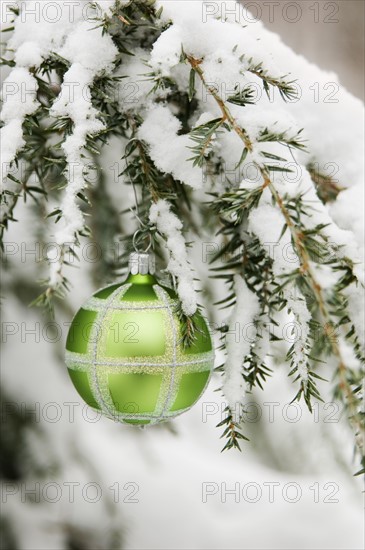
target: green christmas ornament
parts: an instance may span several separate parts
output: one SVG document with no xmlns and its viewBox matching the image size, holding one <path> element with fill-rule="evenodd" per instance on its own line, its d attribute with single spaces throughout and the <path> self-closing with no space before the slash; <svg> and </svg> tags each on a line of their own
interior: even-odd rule
<svg viewBox="0 0 365 550">
<path fill-rule="evenodd" d="M 203 393 L 210 379 L 214 361 L 211 337 L 206 322 L 199 312 L 195 314 L 194 319 L 198 329 L 194 343 L 189 347 L 183 347 L 181 340 L 181 326 L 176 312 L 178 300 L 174 291 L 160 285 L 154 275 L 154 258 L 151 254 L 136 252 L 130 256 L 130 274 L 124 283 L 109 286 L 95 293 L 78 311 L 71 324 L 66 343 L 66 362 L 71 379 L 77 391 L 87 404 L 110 418 L 125 423 L 142 425 L 159 423 L 173 418 L 190 409 Z"/>
</svg>

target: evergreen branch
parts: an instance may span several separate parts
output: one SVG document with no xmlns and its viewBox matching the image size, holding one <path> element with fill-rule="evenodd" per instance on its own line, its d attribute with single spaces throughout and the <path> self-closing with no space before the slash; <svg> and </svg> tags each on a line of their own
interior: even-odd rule
<svg viewBox="0 0 365 550">
<path fill-rule="evenodd" d="M 258 205 L 263 191 L 261 186 L 253 189 L 246 189 L 244 188 L 238 189 L 233 192 L 229 192 L 219 195 L 215 193 L 211 193 L 215 200 L 212 205 L 214 210 L 217 214 L 223 213 L 228 216 L 235 213 L 236 217 L 234 221 L 234 225 L 241 225 L 242 222 L 245 216 L 250 210 Z"/>
<path fill-rule="evenodd" d="M 267 378 L 268 378 L 272 375 L 272 371 L 264 362 L 259 362 L 257 357 L 254 353 L 248 360 L 248 365 L 244 365 L 243 373 L 242 375 L 250 390 L 251 391 L 254 387 L 258 387 L 263 391 L 263 383 L 265 383 Z"/>
<path fill-rule="evenodd" d="M 305 150 L 306 148 L 305 144 L 301 138 L 301 134 L 303 131 L 303 129 L 299 130 L 295 136 L 289 136 L 287 132 L 281 132 L 277 133 L 270 131 L 267 127 L 261 131 L 257 139 L 258 142 L 276 142 L 280 144 L 288 146 L 289 148 L 293 148 L 301 150 Z"/>
<path fill-rule="evenodd" d="M 255 96 L 255 90 L 247 86 L 241 90 L 238 88 L 235 89 L 235 94 L 227 98 L 227 102 L 243 107 L 247 105 L 251 105 L 255 104 L 254 98 Z"/>
<path fill-rule="evenodd" d="M 227 406 L 224 411 L 226 414 L 225 418 L 219 423 L 218 422 L 217 427 L 224 427 L 224 430 L 221 436 L 221 439 L 224 438 L 227 440 L 221 452 L 228 450 L 232 448 L 235 448 L 241 451 L 239 440 L 244 440 L 249 441 L 249 439 L 241 433 L 239 424 L 235 421 L 234 421 L 232 413 L 229 407 Z"/>
<path fill-rule="evenodd" d="M 0 246 L 3 251 L 4 248 L 4 243 L 3 241 L 5 232 L 8 228 L 10 221 L 15 221 L 14 216 L 14 211 L 18 202 L 19 198 L 22 196 L 22 192 L 10 192 L 6 190 L 3 193 L 1 198 L 2 202 L 8 205 L 7 209 L 4 208 L 3 203 L 1 208 L 2 212 L 0 223 Z M 6 196 L 9 195 L 9 198 Z"/>
<path fill-rule="evenodd" d="M 201 67 L 202 60 L 196 59 L 192 56 L 186 55 L 186 59 L 197 74 L 202 82 L 204 86 L 207 90 L 213 97 L 222 111 L 223 118 L 223 122 L 228 122 L 232 128 L 240 137 L 245 144 L 246 147 L 251 153 L 252 149 L 252 144 L 250 139 L 245 130 L 240 127 L 233 116 L 230 111 L 226 106 L 224 101 L 219 95 L 215 87 L 208 84 L 205 78 L 204 72 Z"/>
<path fill-rule="evenodd" d="M 149 191 L 149 192 L 154 203 L 162 198 L 176 199 L 176 196 L 173 189 L 173 183 L 172 178 L 167 176 L 158 170 L 149 155 L 146 144 L 137 137 L 138 126 L 138 122 L 134 117 L 129 117 L 128 122 L 132 131 L 132 135 L 125 149 L 125 153 L 123 157 L 126 161 L 127 165 L 122 174 L 127 175 L 131 183 L 140 185 Z"/>
<path fill-rule="evenodd" d="M 356 434 L 363 432 L 363 420 L 359 414 L 358 405 L 347 379 L 347 370 L 338 341 L 331 337 L 335 332 L 336 327 L 332 320 L 325 301 L 323 290 L 316 278 L 310 262 L 311 259 L 306 247 L 303 233 L 294 223 L 282 197 L 279 193 L 270 177 L 270 172 L 265 165 L 257 165 L 263 179 L 262 189 L 269 188 L 274 201 L 278 206 L 283 216 L 285 223 L 291 234 L 293 244 L 300 262 L 300 272 L 306 279 L 313 293 L 323 323 L 325 334 L 329 337 L 332 353 L 337 358 L 338 366 L 339 386 L 347 403 L 349 411 L 349 421 Z M 224 101 L 215 89 L 207 84 L 201 65 L 202 60 L 198 60 L 188 55 L 186 58 L 199 77 L 207 91 L 211 93 L 222 112 L 223 118 L 237 134 L 249 152 L 253 152 L 253 144 L 246 130 L 240 127 Z M 356 443 L 362 457 L 364 451 L 362 442 L 356 436 Z M 262 70 L 258 70 L 258 77 L 262 74 Z"/>
<path fill-rule="evenodd" d="M 191 316 L 187 316 L 183 311 L 181 306 L 181 302 L 179 302 L 176 311 L 180 323 L 181 335 L 181 342 L 182 346 L 186 349 L 192 346 L 196 340 L 197 334 L 200 330 L 197 324 L 195 315 Z M 199 312 L 199 309 L 196 311 Z"/>
<path fill-rule="evenodd" d="M 12 191 L 5 189 L 1 195 L 1 207 L 0 230 L 0 248 L 3 249 L 3 240 L 5 231 L 8 230 L 9 222 L 16 221 L 14 217 L 14 213 L 20 197 L 23 197 L 24 203 L 27 199 L 27 196 L 31 197 L 36 203 L 38 199 L 36 195 L 40 194 L 45 195 L 46 193 L 42 187 L 38 187 L 33 185 L 29 185 L 29 181 L 34 172 L 33 166 L 28 166 L 23 180 L 22 181 L 10 174 L 7 177 L 22 188 L 18 191 Z"/>
<path fill-rule="evenodd" d="M 337 374 L 339 378 L 339 386 L 341 389 L 349 410 L 349 421 L 354 430 L 356 437 L 356 443 L 362 457 L 364 450 L 364 446 L 363 442 L 359 443 L 358 433 L 362 433 L 364 426 L 363 420 L 359 414 L 359 404 L 352 391 L 347 379 L 347 372 L 348 368 L 345 363 L 337 338 L 332 338 L 336 331 L 336 326 L 327 307 L 323 289 L 317 280 L 311 265 L 311 256 L 306 246 L 304 234 L 294 223 L 286 207 L 282 198 L 271 181 L 267 179 L 265 183 L 269 186 L 270 190 L 275 201 L 282 213 L 291 234 L 294 246 L 300 260 L 300 271 L 306 277 L 315 298 L 325 334 L 329 342 L 332 353 L 337 359 L 338 364 L 337 369 Z M 267 173 L 263 170 L 262 175 L 267 177 Z"/>
<path fill-rule="evenodd" d="M 270 86 L 278 89 L 282 98 L 285 100 L 292 100 L 297 98 L 297 90 L 293 85 L 295 82 L 295 80 L 291 81 L 286 81 L 284 75 L 282 78 L 278 78 L 270 76 L 268 72 L 263 68 L 263 62 L 255 65 L 251 65 L 248 70 L 250 72 L 261 79 L 263 82 L 264 88 L 267 95 L 270 99 Z M 249 62 L 252 63 L 252 58 Z"/>
<path fill-rule="evenodd" d="M 207 161 L 215 137 L 218 132 L 219 128 L 223 125 L 224 121 L 223 119 L 219 118 L 210 121 L 193 129 L 190 133 L 190 137 L 197 145 L 190 148 L 194 154 L 194 156 L 187 160 L 193 161 L 193 166 L 197 166 L 202 167 L 205 161 Z"/>
<path fill-rule="evenodd" d="M 54 302 L 55 298 L 64 299 L 66 294 L 69 290 L 69 283 L 67 279 L 62 275 L 63 279 L 61 283 L 55 287 L 48 286 L 48 282 L 46 281 L 43 282 L 47 287 L 45 291 L 29 304 L 29 307 L 37 307 L 45 310 L 48 314 L 51 319 L 55 319 Z"/>
</svg>

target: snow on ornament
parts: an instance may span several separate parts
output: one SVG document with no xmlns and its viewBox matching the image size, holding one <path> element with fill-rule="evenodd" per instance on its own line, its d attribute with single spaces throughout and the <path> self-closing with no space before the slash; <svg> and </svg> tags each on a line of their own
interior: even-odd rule
<svg viewBox="0 0 365 550">
<path fill-rule="evenodd" d="M 210 332 L 202 315 L 198 312 L 193 316 L 197 328 L 195 341 L 188 347 L 183 347 L 181 325 L 177 314 L 178 298 L 173 290 L 160 285 L 154 275 L 154 257 L 147 253 L 136 252 L 131 255 L 129 276 L 124 283 L 111 285 L 95 293 L 77 312 L 70 327 L 66 344 L 66 362 L 71 379 L 77 391 L 87 404 L 112 419 L 124 423 L 141 425 L 158 423 L 169 420 L 190 409 L 200 397 L 208 384 L 213 368 L 214 354 Z"/>
</svg>

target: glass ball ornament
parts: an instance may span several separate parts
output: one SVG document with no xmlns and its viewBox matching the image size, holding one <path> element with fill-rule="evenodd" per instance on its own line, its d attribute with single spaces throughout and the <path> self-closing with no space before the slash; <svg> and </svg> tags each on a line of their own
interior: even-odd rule
<svg viewBox="0 0 365 550">
<path fill-rule="evenodd" d="M 111 419 L 124 423 L 142 425 L 159 423 L 172 419 L 190 409 L 200 397 L 208 384 L 213 369 L 214 354 L 210 332 L 202 315 L 197 312 L 193 317 L 198 330 L 193 344 L 188 347 L 183 347 L 181 325 L 177 313 L 178 298 L 173 290 L 159 284 L 154 274 L 154 257 L 146 253 L 131 254 L 129 275 L 124 283 L 111 285 L 98 291 L 84 303 L 75 316 L 69 330 L 66 345 L 66 362 L 71 379 L 77 391 L 87 404 Z"/>
</svg>

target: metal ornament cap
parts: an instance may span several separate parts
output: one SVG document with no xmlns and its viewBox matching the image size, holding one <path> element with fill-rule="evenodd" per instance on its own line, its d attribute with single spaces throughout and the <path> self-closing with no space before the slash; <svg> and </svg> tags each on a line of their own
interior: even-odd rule
<svg viewBox="0 0 365 550">
<path fill-rule="evenodd" d="M 131 253 L 129 260 L 129 272 L 133 275 L 145 275 L 149 274 L 153 275 L 155 272 L 155 259 L 154 255 L 149 253 L 143 252 L 136 252 Z"/>
</svg>

